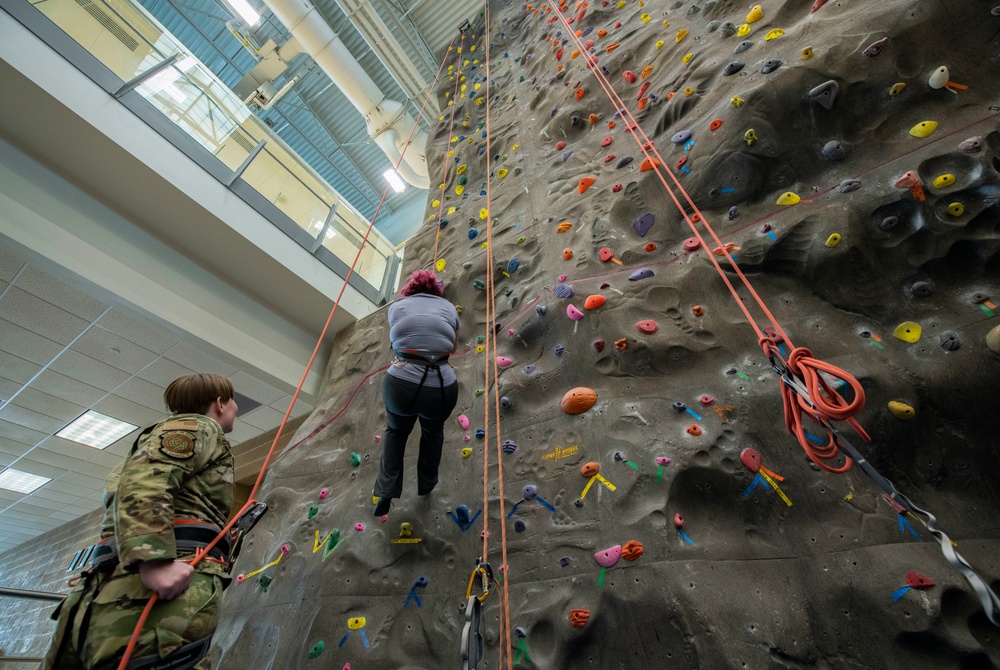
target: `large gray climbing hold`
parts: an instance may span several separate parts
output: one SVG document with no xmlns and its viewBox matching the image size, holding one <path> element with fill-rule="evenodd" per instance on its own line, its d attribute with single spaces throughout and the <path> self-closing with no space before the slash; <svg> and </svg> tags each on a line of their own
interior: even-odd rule
<svg viewBox="0 0 1000 670">
<path fill-rule="evenodd" d="M 646 212 L 632 222 L 632 227 L 640 237 L 644 237 L 647 234 L 654 224 L 655 218 L 653 212 Z"/>
<path fill-rule="evenodd" d="M 860 179 L 847 179 L 842 181 L 838 187 L 838 191 L 841 193 L 849 193 L 859 189 L 862 183 Z"/>
<path fill-rule="evenodd" d="M 737 44 L 734 50 L 734 53 L 739 54 L 753 46 L 755 42 L 747 40 L 744 40 Z"/>
<path fill-rule="evenodd" d="M 737 32 L 736 26 L 731 22 L 724 22 L 720 28 L 720 34 L 723 38 L 727 38 L 732 36 L 736 34 Z"/>
<path fill-rule="evenodd" d="M 719 27 L 721 23 L 717 20 L 712 20 L 706 27 L 706 31 L 710 33 L 716 31 Z"/>
<path fill-rule="evenodd" d="M 934 291 L 934 284 L 929 280 L 917 280 L 919 281 L 914 281 L 910 288 L 912 295 L 917 298 L 926 298 L 931 296 Z"/>
<path fill-rule="evenodd" d="M 844 159 L 846 155 L 846 152 L 841 142 L 835 140 L 831 140 L 825 144 L 822 150 L 822 155 L 828 160 L 834 161 Z"/>
<path fill-rule="evenodd" d="M 955 351 L 959 349 L 961 345 L 959 337 L 954 331 L 947 331 L 940 334 L 939 338 L 940 346 L 946 350 L 951 351 Z"/>
<path fill-rule="evenodd" d="M 828 110 L 832 109 L 835 100 L 839 91 L 839 84 L 834 80 L 829 80 L 809 91 L 808 97 Z"/>
<path fill-rule="evenodd" d="M 733 61 L 726 65 L 723 71 L 723 76 L 730 76 L 737 73 L 745 67 L 745 63 L 738 61 Z"/>
<path fill-rule="evenodd" d="M 886 231 L 890 230 L 894 228 L 898 225 L 899 221 L 899 216 L 888 216 L 881 221 L 879 225 L 880 229 Z"/>
<path fill-rule="evenodd" d="M 959 150 L 965 153 L 977 153 L 982 150 L 984 144 L 984 140 L 983 136 L 974 136 L 965 140 L 958 145 Z"/>
<path fill-rule="evenodd" d="M 716 0 L 709 0 L 703 4 L 703 9 L 706 15 L 714 8 L 717 3 Z"/>
<path fill-rule="evenodd" d="M 692 15 L 697 14 L 700 10 L 700 8 L 696 5 L 692 5 L 689 9 L 687 13 L 689 14 L 687 15 Z"/>
<path fill-rule="evenodd" d="M 768 74 L 778 69 L 781 65 L 783 61 L 776 59 L 769 59 L 764 62 L 761 71 L 764 74 Z"/>
</svg>

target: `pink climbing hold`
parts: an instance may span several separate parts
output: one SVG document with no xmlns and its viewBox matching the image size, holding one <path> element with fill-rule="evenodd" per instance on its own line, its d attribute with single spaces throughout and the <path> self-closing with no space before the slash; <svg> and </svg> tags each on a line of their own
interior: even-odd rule
<svg viewBox="0 0 1000 670">
<path fill-rule="evenodd" d="M 646 81 L 641 85 L 636 97 L 637 100 L 641 99 L 646 93 L 650 86 L 650 82 Z"/>
<path fill-rule="evenodd" d="M 585 49 L 589 49 L 595 46 L 595 41 L 592 39 L 588 39 L 585 43 Z"/>
<path fill-rule="evenodd" d="M 622 73 L 622 76 L 630 83 L 636 83 L 637 77 L 635 73 L 629 70 L 627 70 Z"/>
<path fill-rule="evenodd" d="M 330 489 L 320 489 L 319 495 L 319 499 L 322 500 L 326 500 L 326 496 L 330 495 Z"/>
<path fill-rule="evenodd" d="M 622 549 L 621 545 L 616 545 L 608 549 L 596 552 L 594 555 L 596 561 L 602 568 L 610 568 L 619 562 L 622 553 Z"/>
<path fill-rule="evenodd" d="M 641 333 L 648 334 L 652 334 L 656 333 L 658 329 L 658 323 L 654 320 L 644 320 L 636 323 L 636 327 Z"/>
<path fill-rule="evenodd" d="M 700 248 L 701 244 L 697 238 L 687 238 L 682 245 L 685 251 L 691 252 L 695 251 Z"/>
<path fill-rule="evenodd" d="M 504 368 L 509 367 L 514 362 L 510 358 L 502 356 L 496 356 L 496 362 L 499 367 Z"/>
<path fill-rule="evenodd" d="M 374 440 L 376 443 L 380 443 L 381 439 L 381 435 L 376 435 L 374 436 Z"/>
<path fill-rule="evenodd" d="M 657 464 L 661 466 L 665 466 L 670 465 L 671 461 L 670 457 L 657 456 L 656 459 Z"/>
<path fill-rule="evenodd" d="M 511 337 L 515 335 L 515 330 L 513 329 L 508 329 L 507 334 Z"/>
<path fill-rule="evenodd" d="M 364 524 L 359 522 L 359 523 L 355 524 L 355 527 L 354 527 L 356 531 L 360 532 L 364 531 L 365 527 Z"/>
<path fill-rule="evenodd" d="M 567 280 L 568 275 L 564 274 L 560 274 L 558 278 L 559 282 L 563 283 L 564 282 Z"/>
<path fill-rule="evenodd" d="M 751 472 L 755 474 L 758 473 L 761 467 L 761 457 L 758 451 L 751 448 L 744 448 L 740 454 L 740 459 L 744 466 Z"/>
<path fill-rule="evenodd" d="M 573 305 L 569 304 L 566 309 L 567 315 L 571 320 L 578 321 L 584 318 L 584 313 L 579 310 Z"/>
<path fill-rule="evenodd" d="M 714 403 L 715 399 L 711 395 L 704 395 L 700 396 L 699 400 L 702 406 L 706 407 L 710 406 Z"/>
<path fill-rule="evenodd" d="M 463 437 L 463 441 L 465 442 L 469 442 L 471 439 L 471 437 L 467 435 Z"/>
<path fill-rule="evenodd" d="M 614 258 L 614 254 L 610 248 L 604 247 L 599 250 L 599 257 L 603 262 L 607 262 Z"/>
<path fill-rule="evenodd" d="M 674 526 L 679 530 L 683 528 L 684 522 L 684 517 L 679 513 L 674 514 L 673 522 Z"/>
<path fill-rule="evenodd" d="M 462 414 L 457 417 L 457 419 L 463 430 L 467 430 L 470 425 L 470 421 L 466 415 Z"/>
</svg>

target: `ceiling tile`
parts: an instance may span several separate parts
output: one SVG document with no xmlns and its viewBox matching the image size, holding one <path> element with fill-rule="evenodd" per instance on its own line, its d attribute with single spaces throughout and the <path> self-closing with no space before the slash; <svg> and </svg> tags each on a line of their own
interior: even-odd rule
<svg viewBox="0 0 1000 670">
<path fill-rule="evenodd" d="M 61 374 L 75 379 L 88 385 L 109 391 L 121 384 L 129 378 L 129 374 L 85 355 L 76 350 L 70 349 L 53 362 L 50 369 Z"/>
<path fill-rule="evenodd" d="M 47 459 L 42 456 L 41 449 L 36 449 L 28 456 L 19 460 L 16 465 L 16 469 L 55 480 L 70 471 L 68 467 L 64 466 L 61 467 L 57 459 Z M 37 491 L 45 491 L 48 487 L 48 483 Z"/>
<path fill-rule="evenodd" d="M 17 424 L 23 427 L 44 433 L 51 434 L 59 430 L 64 426 L 65 422 L 23 407 L 17 402 L 21 398 L 17 398 L 13 403 L 9 404 L 0 411 L 0 421 L 4 421 Z"/>
<path fill-rule="evenodd" d="M 91 488 L 81 486 L 65 481 L 65 477 L 73 473 L 67 473 L 54 482 L 50 482 L 46 487 L 75 497 L 78 499 L 84 497 L 92 492 Z"/>
<path fill-rule="evenodd" d="M 232 445 L 237 445 L 240 443 L 258 436 L 262 431 L 237 419 L 234 425 L 234 430 L 226 436 Z"/>
<path fill-rule="evenodd" d="M 31 384 L 30 388 L 64 400 L 69 401 L 80 406 L 88 407 L 105 395 L 106 391 L 49 369 L 41 373 Z M 72 352 L 74 357 L 78 355 Z"/>
<path fill-rule="evenodd" d="M 9 462 L 21 456 L 32 448 L 35 445 L 8 439 L 0 436 L 0 452 L 3 456 L 3 459 Z"/>
<path fill-rule="evenodd" d="M 0 419 L 0 438 L 4 438 L 14 441 L 34 445 L 47 437 L 47 433 L 40 432 L 11 422 Z"/>
<path fill-rule="evenodd" d="M 11 250 L 0 247 L 0 278 L 6 282 L 13 278 L 14 276 L 25 263 L 22 259 Z"/>
<path fill-rule="evenodd" d="M 98 490 L 103 491 L 106 484 L 107 473 L 101 477 L 95 477 L 75 472 L 71 472 L 61 477 L 59 481 L 65 481 L 66 483 L 75 485 L 88 490 L 86 495 L 89 495 Z"/>
<path fill-rule="evenodd" d="M 86 333 L 73 345 L 72 349 L 120 370 L 133 374 L 157 358 L 156 354 L 109 331 L 99 328 L 93 328 Z"/>
<path fill-rule="evenodd" d="M 22 384 L 13 381 L 0 376 L 0 402 L 6 401 L 21 388 Z"/>
<path fill-rule="evenodd" d="M 115 308 L 99 321 L 98 326 L 153 352 L 161 354 L 165 352 L 178 342 L 178 338 L 165 329 L 142 319 L 119 308 Z"/>
<path fill-rule="evenodd" d="M 3 319 L 0 319 L 0 345 L 7 353 L 43 366 L 47 364 L 63 349 L 63 345 L 53 341 L 43 336 L 23 328 Z"/>
<path fill-rule="evenodd" d="M 18 383 L 23 384 L 28 382 L 32 376 L 38 373 L 42 366 L 9 354 L 0 350 L 0 368 L 3 372 L 3 377 Z"/>
<path fill-rule="evenodd" d="M 77 518 L 98 509 L 104 507 L 101 503 L 85 499 L 81 499 L 75 504 L 66 506 L 59 511 L 71 514 L 75 514 Z"/>
<path fill-rule="evenodd" d="M 48 394 L 29 386 L 19 394 L 12 404 L 23 407 L 43 415 L 54 418 L 64 424 L 75 419 L 83 413 L 87 408 Z"/>
<path fill-rule="evenodd" d="M 56 488 L 47 485 L 28 496 L 28 503 L 56 510 L 60 509 L 66 505 L 75 503 L 80 497 L 64 493 Z"/>
<path fill-rule="evenodd" d="M 123 459 L 128 453 L 136 439 L 137 435 L 137 431 L 133 431 L 133 433 L 117 441 L 103 450 L 106 453 L 113 454 Z"/>
<path fill-rule="evenodd" d="M 231 377 L 235 388 L 239 393 L 264 405 L 268 405 L 278 399 L 286 395 L 286 393 L 258 379 L 243 371 L 238 371 L 231 375 Z"/>
<path fill-rule="evenodd" d="M 34 449 L 30 456 L 33 460 L 50 463 L 55 466 L 69 471 L 106 479 L 108 472 L 122 461 L 121 457 L 90 447 L 59 438 L 53 437 Z"/>
<path fill-rule="evenodd" d="M 217 359 L 197 349 L 188 343 L 181 342 L 163 356 L 168 359 L 198 373 L 214 373 L 229 377 L 236 372 L 236 368 Z"/>
<path fill-rule="evenodd" d="M 240 418 L 244 423 L 257 428 L 263 431 L 271 430 L 279 426 L 285 414 L 276 410 L 268 406 L 262 406 L 245 415 L 241 415 Z"/>
<path fill-rule="evenodd" d="M 45 336 L 63 345 L 67 344 L 90 324 L 89 322 L 55 306 L 14 286 L 0 302 L 0 319 L 5 319 L 28 330 Z"/>
<path fill-rule="evenodd" d="M 22 498 L 25 494 L 7 489 L 0 488 L 0 509 L 7 507 L 7 506 L 16 502 Z"/>
<path fill-rule="evenodd" d="M 116 395 L 111 395 L 93 406 L 94 410 L 101 413 L 135 425 L 141 429 L 156 422 L 167 415 L 165 411 L 156 411 L 149 408 Z M 135 434 L 131 434 L 131 439 L 135 439 Z"/>
<path fill-rule="evenodd" d="M 69 284 L 46 273 L 34 265 L 30 265 L 17 281 L 17 286 L 23 290 L 57 307 L 73 314 L 89 322 L 94 320 L 106 309 L 107 305 L 100 301 L 80 291 Z"/>
<path fill-rule="evenodd" d="M 174 380 L 182 376 L 193 373 L 195 371 L 168 359 L 170 354 L 166 354 L 158 359 L 137 374 L 138 377 L 147 381 L 159 387 L 161 393 Z"/>
<path fill-rule="evenodd" d="M 169 413 L 163 398 L 164 388 L 151 383 L 137 377 L 133 377 L 115 391 L 114 395 L 130 400 L 160 414 Z"/>
<path fill-rule="evenodd" d="M 36 515 L 44 517 L 48 516 L 53 510 L 46 506 L 39 506 L 35 504 L 30 504 L 31 495 L 26 497 L 10 508 L 7 512 L 15 511 L 27 514 Z"/>
<path fill-rule="evenodd" d="M 79 518 L 82 515 L 78 513 L 72 513 L 61 510 L 50 514 L 50 518 L 56 519 L 64 522 L 73 521 Z"/>
</svg>

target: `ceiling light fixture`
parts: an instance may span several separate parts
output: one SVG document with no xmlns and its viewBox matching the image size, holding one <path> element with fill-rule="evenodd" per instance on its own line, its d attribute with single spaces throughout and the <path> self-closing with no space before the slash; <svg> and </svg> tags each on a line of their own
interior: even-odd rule
<svg viewBox="0 0 1000 670">
<path fill-rule="evenodd" d="M 10 468 L 0 473 L 0 488 L 11 490 L 25 494 L 29 494 L 51 481 L 51 478 L 44 477 Z"/>
<path fill-rule="evenodd" d="M 100 449 L 104 449 L 138 428 L 138 426 L 107 416 L 92 410 L 89 410 L 59 431 L 55 436 Z"/>
<path fill-rule="evenodd" d="M 403 192 L 405 188 L 405 183 L 400 178 L 394 169 L 390 169 L 382 173 L 392 187 L 397 192 Z"/>
<path fill-rule="evenodd" d="M 247 0 L 226 0 L 226 4 L 241 18 L 246 22 L 249 27 L 254 27 L 260 20 L 260 15 Z"/>
</svg>

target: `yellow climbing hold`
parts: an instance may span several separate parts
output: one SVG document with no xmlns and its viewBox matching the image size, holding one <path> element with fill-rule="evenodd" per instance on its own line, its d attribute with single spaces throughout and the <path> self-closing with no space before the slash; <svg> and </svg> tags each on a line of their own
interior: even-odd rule
<svg viewBox="0 0 1000 670">
<path fill-rule="evenodd" d="M 438 259 L 435 265 L 437 272 L 442 272 L 445 268 L 447 264 L 446 260 L 442 258 L 443 259 Z"/>
<path fill-rule="evenodd" d="M 640 18 L 643 22 L 644 23 L 648 24 L 651 20 L 651 18 L 648 14 L 644 13 L 642 14 L 641 14 Z"/>
<path fill-rule="evenodd" d="M 906 83 L 899 82 L 891 86 L 889 90 L 889 96 L 892 97 L 897 95 L 903 91 L 906 87 Z"/>
<path fill-rule="evenodd" d="M 959 202 L 953 202 L 948 205 L 947 210 L 948 214 L 954 217 L 959 217 L 963 215 L 965 211 L 965 205 Z"/>
<path fill-rule="evenodd" d="M 925 138 L 931 135 L 936 129 L 939 124 L 935 121 L 930 120 L 926 121 L 923 121 L 917 124 L 910 129 L 909 133 L 913 136 L 920 138 Z"/>
<path fill-rule="evenodd" d="M 464 193 L 465 189 L 466 188 L 462 185 L 457 185 L 455 188 L 455 194 L 460 196 Z"/>
<path fill-rule="evenodd" d="M 477 354 L 481 354 L 485 352 L 485 346 L 483 345 L 478 345 L 476 348 L 476 352 Z"/>
<path fill-rule="evenodd" d="M 770 41 L 778 38 L 784 35 L 784 31 L 781 29 L 774 29 L 770 31 L 765 35 L 765 41 Z"/>
<path fill-rule="evenodd" d="M 737 31 L 737 36 L 743 37 L 747 35 L 751 32 L 751 28 L 749 24 L 743 23 L 745 24 L 741 24 Z"/>
<path fill-rule="evenodd" d="M 915 411 L 913 407 L 905 403 L 898 401 L 889 401 L 888 406 L 891 413 L 897 418 L 903 420 L 913 419 L 915 416 Z"/>
<path fill-rule="evenodd" d="M 463 174 L 466 170 L 468 165 L 464 164 L 460 164 L 456 171 L 456 174 L 459 175 Z"/>
<path fill-rule="evenodd" d="M 683 91 L 686 97 L 689 97 L 695 93 L 694 89 L 690 87 L 685 87 Z"/>
<path fill-rule="evenodd" d="M 758 138 L 755 133 L 754 129 L 751 128 L 746 131 L 744 135 L 744 138 L 748 145 L 751 145 L 758 141 Z"/>
<path fill-rule="evenodd" d="M 800 196 L 792 192 L 785 192 L 778 198 L 776 204 L 784 206 L 789 206 L 793 205 L 798 204 L 801 200 Z"/>
<path fill-rule="evenodd" d="M 483 207 L 480 211 L 479 215 L 481 220 L 485 220 L 488 218 L 489 214 L 488 209 L 484 208 Z"/>
<path fill-rule="evenodd" d="M 516 151 L 515 152 L 519 149 L 519 144 L 514 144 L 512 147 L 512 151 Z"/>
<path fill-rule="evenodd" d="M 682 63 L 685 64 L 689 63 L 693 57 L 693 53 L 687 53 L 682 59 Z"/>
<path fill-rule="evenodd" d="M 656 50 L 657 49 L 661 49 L 664 45 L 666 43 L 662 40 L 658 40 L 655 45 Z"/>
<path fill-rule="evenodd" d="M 458 209 L 454 206 L 452 206 L 447 210 L 447 214 L 449 215 L 454 214 L 457 210 Z"/>
<path fill-rule="evenodd" d="M 801 54 L 803 60 L 808 60 L 814 55 L 812 47 L 806 47 L 802 49 Z"/>
<path fill-rule="evenodd" d="M 902 341 L 909 343 L 916 343 L 921 338 L 922 329 L 920 325 L 911 321 L 907 321 L 898 325 L 893 332 L 894 337 Z"/>
<path fill-rule="evenodd" d="M 475 104 L 478 106 L 482 106 L 485 102 L 484 98 L 479 98 L 475 99 Z M 467 122 L 463 122 L 463 125 L 468 126 Z"/>
<path fill-rule="evenodd" d="M 363 617 L 356 617 L 348 620 L 348 628 L 351 630 L 358 630 L 363 628 L 366 624 L 366 619 Z"/>
<path fill-rule="evenodd" d="M 842 236 L 838 233 L 832 233 L 825 242 L 825 247 L 832 248 L 838 245 L 842 241 Z"/>
<path fill-rule="evenodd" d="M 956 180 L 955 175 L 950 173 L 946 173 L 936 177 L 933 181 L 933 186 L 938 189 L 942 189 L 954 184 Z"/>
<path fill-rule="evenodd" d="M 455 136 L 451 138 L 451 143 L 456 143 L 458 142 L 458 138 L 459 137 Z"/>
<path fill-rule="evenodd" d="M 510 172 L 505 168 L 500 168 L 497 173 L 500 179 L 504 179 L 507 175 Z"/>
<path fill-rule="evenodd" d="M 462 457 L 467 459 L 468 458 L 472 455 L 472 448 L 466 447 L 461 450 Z"/>
<path fill-rule="evenodd" d="M 669 21 L 668 20 L 664 20 L 663 22 L 663 26 L 664 28 L 668 28 L 670 25 Z"/>
<path fill-rule="evenodd" d="M 741 97 L 737 96 L 733 96 L 730 101 L 733 107 L 737 108 L 741 107 L 744 103 L 744 101 Z"/>
<path fill-rule="evenodd" d="M 685 29 L 680 29 L 676 35 L 675 42 L 679 43 L 688 35 L 688 31 Z"/>
<path fill-rule="evenodd" d="M 624 8 L 625 4 L 624 0 L 620 0 L 617 6 L 618 9 Z"/>
<path fill-rule="evenodd" d="M 753 7 L 748 14 L 746 20 L 747 23 L 753 23 L 758 21 L 763 18 L 764 14 L 762 7 L 758 4 Z"/>
</svg>

